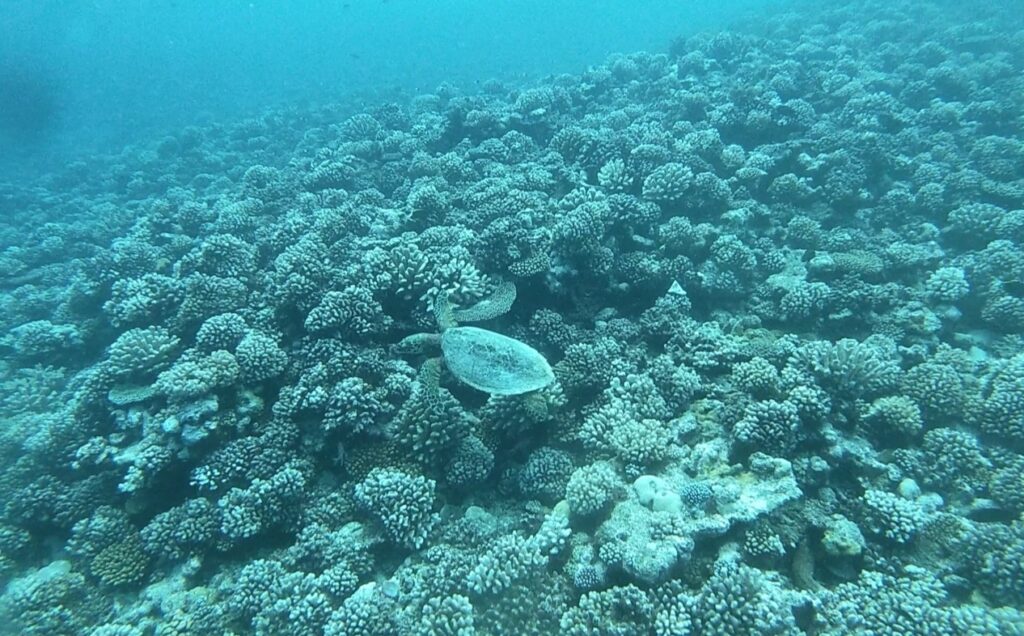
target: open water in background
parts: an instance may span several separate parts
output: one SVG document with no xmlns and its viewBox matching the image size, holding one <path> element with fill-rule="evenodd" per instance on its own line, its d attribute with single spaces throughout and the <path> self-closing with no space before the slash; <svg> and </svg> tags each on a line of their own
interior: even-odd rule
<svg viewBox="0 0 1024 636">
<path fill-rule="evenodd" d="M 117 153 L 124 145 L 156 139 L 187 125 L 233 121 L 281 104 L 314 101 L 377 102 L 432 90 L 444 82 L 465 86 L 495 78 L 505 81 L 580 71 L 615 52 L 663 51 L 674 37 L 725 25 L 733 17 L 765 0 L 684 1 L 498 0 L 311 0 L 302 2 L 166 0 L 2 0 L 0 14 L 0 176 L 21 180 L 90 153 Z"/>
</svg>

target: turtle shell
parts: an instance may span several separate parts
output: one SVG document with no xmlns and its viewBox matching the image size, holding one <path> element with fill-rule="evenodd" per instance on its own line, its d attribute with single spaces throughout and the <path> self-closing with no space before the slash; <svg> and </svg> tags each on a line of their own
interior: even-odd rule
<svg viewBox="0 0 1024 636">
<path fill-rule="evenodd" d="M 461 381 L 481 391 L 499 395 L 516 395 L 540 389 L 554 382 L 553 371 L 543 355 L 528 345 L 518 340 L 481 328 L 465 326 L 448 328 L 441 334 L 441 346 L 446 367 Z"/>
</svg>

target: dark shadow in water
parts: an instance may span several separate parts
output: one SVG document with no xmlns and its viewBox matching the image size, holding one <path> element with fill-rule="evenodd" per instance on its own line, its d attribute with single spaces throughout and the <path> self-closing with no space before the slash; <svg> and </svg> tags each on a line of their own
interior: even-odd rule
<svg viewBox="0 0 1024 636">
<path fill-rule="evenodd" d="M 56 83 L 45 73 L 33 68 L 29 65 L 17 65 L 6 62 L 0 62 L 0 138 L 7 142 L 27 146 L 42 142 L 57 125 L 60 109 L 59 97 Z"/>
</svg>

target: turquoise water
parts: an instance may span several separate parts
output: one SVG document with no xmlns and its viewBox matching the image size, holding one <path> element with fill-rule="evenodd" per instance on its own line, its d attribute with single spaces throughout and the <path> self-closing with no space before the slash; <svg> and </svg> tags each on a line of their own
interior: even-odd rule
<svg viewBox="0 0 1024 636">
<path fill-rule="evenodd" d="M 24 97 L 4 97 L 47 112 L 21 116 L 0 128 L 0 134 L 13 141 L 0 166 L 21 178 L 28 162 L 35 162 L 37 173 L 83 153 L 116 154 L 124 144 L 142 143 L 189 125 L 221 123 L 261 114 L 267 108 L 328 101 L 353 107 L 395 99 L 404 101 L 445 84 L 474 89 L 488 79 L 523 81 L 560 73 L 578 72 L 616 52 L 663 49 L 673 37 L 722 23 L 746 7 L 758 5 L 752 0 L 730 0 L 711 10 L 698 4 L 656 0 L 635 8 L 634 3 L 566 1 L 555 5 L 537 0 L 494 2 L 484 10 L 474 1 L 414 2 L 410 1 L 204 2 L 193 0 L 166 2 L 76 2 L 13 0 L 6 2 L 0 32 L 0 81 Z"/>
<path fill-rule="evenodd" d="M 122 636 L 183 634 L 688 636 L 891 634 L 984 635 L 1024 633 L 1024 71 L 1024 19 L 1012 4 L 861 0 L 845 3 L 350 2 L 9 2 L 0 26 L 0 634 Z"/>
</svg>

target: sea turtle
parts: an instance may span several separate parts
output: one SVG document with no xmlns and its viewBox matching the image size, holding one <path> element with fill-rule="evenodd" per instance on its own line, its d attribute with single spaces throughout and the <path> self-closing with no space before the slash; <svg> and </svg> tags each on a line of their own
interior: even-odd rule
<svg viewBox="0 0 1024 636">
<path fill-rule="evenodd" d="M 436 297 L 433 310 L 440 332 L 435 334 L 420 333 L 408 336 L 397 344 L 400 352 L 417 353 L 439 348 L 445 365 L 458 380 L 472 387 L 493 395 L 517 395 L 537 391 L 553 383 L 555 379 L 552 369 L 542 354 L 523 342 L 486 329 L 470 326 L 459 326 L 457 322 L 486 320 L 507 313 L 516 297 L 516 289 L 513 283 L 502 283 L 491 296 L 468 308 L 459 310 L 453 308 L 446 292 L 442 291 Z"/>
</svg>

